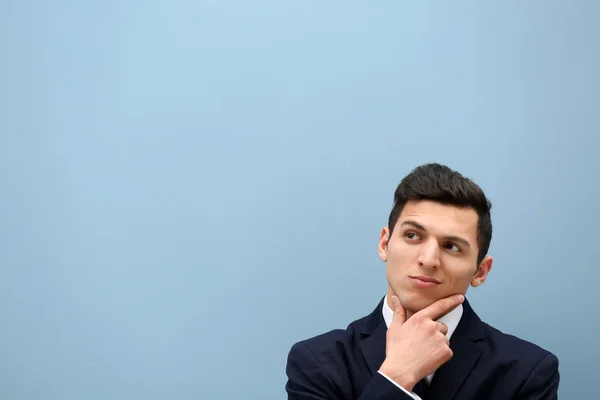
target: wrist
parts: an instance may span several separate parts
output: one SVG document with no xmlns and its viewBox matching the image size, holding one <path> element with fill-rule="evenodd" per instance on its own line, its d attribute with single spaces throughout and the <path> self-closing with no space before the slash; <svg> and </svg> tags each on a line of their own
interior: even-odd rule
<svg viewBox="0 0 600 400">
<path fill-rule="evenodd" d="M 403 388 L 412 393 L 412 391 L 417 382 L 413 374 L 406 372 L 399 372 L 401 369 L 392 367 L 384 361 L 379 370 L 382 373 L 386 376 L 391 379 Z"/>
</svg>

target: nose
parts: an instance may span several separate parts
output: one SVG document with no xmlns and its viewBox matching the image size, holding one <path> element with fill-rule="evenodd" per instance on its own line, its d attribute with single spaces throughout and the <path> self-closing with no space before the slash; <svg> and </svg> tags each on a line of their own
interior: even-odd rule
<svg viewBox="0 0 600 400">
<path fill-rule="evenodd" d="M 430 240 L 422 244 L 421 252 L 418 261 L 420 265 L 425 268 L 438 268 L 440 263 L 439 258 L 439 246 L 435 240 Z"/>
</svg>

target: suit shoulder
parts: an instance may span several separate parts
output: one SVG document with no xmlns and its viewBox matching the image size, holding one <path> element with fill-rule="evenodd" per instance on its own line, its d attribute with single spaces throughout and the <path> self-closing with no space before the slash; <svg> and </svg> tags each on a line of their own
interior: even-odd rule
<svg viewBox="0 0 600 400">
<path fill-rule="evenodd" d="M 492 366 L 488 372 L 488 376 L 503 376 L 498 382 L 505 390 L 508 386 L 512 386 L 515 392 L 514 398 L 528 399 L 533 398 L 551 398 L 555 399 L 560 380 L 559 363 L 558 357 L 548 350 L 536 344 L 511 334 L 505 333 L 484 323 L 486 340 L 479 342 L 484 351 L 485 362 Z"/>
<path fill-rule="evenodd" d="M 510 358 L 515 360 L 524 361 L 536 365 L 545 360 L 555 361 L 558 365 L 558 359 L 555 354 L 537 344 L 508 333 L 503 332 L 496 328 L 488 324 L 484 323 L 485 330 L 487 331 L 486 336 L 490 338 L 490 346 L 506 358 Z"/>
<path fill-rule="evenodd" d="M 315 358 L 319 359 L 323 356 L 330 356 L 335 353 L 348 347 L 355 343 L 361 327 L 367 317 L 364 317 L 351 323 L 344 329 L 334 329 L 329 331 L 294 343 L 290 352 L 290 355 L 302 350 L 309 350 Z"/>
<path fill-rule="evenodd" d="M 363 357 L 358 357 L 357 351 L 363 327 L 364 317 L 353 322 L 345 329 L 335 329 L 300 341 L 292 345 L 287 358 L 286 373 L 289 378 L 285 388 L 291 393 L 309 393 L 321 399 L 342 398 L 354 398 L 357 383 L 356 379 L 360 379 L 361 375 L 356 375 L 356 362 L 364 363 Z"/>
</svg>

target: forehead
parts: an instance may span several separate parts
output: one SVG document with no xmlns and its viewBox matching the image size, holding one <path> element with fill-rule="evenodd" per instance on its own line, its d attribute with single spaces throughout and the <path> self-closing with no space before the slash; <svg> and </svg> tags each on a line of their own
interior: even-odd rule
<svg viewBox="0 0 600 400">
<path fill-rule="evenodd" d="M 476 211 L 472 208 L 463 208 L 451 205 L 447 205 L 428 200 L 408 201 L 400 214 L 397 224 L 398 226 L 404 221 L 411 220 L 417 222 L 432 234 L 444 236 L 449 235 L 460 235 L 476 244 L 477 233 L 478 217 Z"/>
</svg>

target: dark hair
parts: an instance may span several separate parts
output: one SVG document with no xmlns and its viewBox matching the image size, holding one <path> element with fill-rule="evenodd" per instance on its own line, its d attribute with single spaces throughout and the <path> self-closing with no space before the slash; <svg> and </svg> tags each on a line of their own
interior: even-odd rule
<svg viewBox="0 0 600 400">
<path fill-rule="evenodd" d="M 436 163 L 430 163 L 419 166 L 402 179 L 394 194 L 394 205 L 389 216 L 388 227 L 391 235 L 394 227 L 407 201 L 429 200 L 447 205 L 451 205 L 463 208 L 473 208 L 478 214 L 478 225 L 477 240 L 479 250 L 477 264 L 479 265 L 488 252 L 492 236 L 492 225 L 490 212 L 491 208 L 491 203 L 486 197 L 482 189 L 475 182 L 446 166 Z"/>
</svg>

